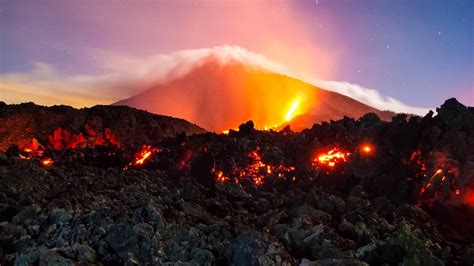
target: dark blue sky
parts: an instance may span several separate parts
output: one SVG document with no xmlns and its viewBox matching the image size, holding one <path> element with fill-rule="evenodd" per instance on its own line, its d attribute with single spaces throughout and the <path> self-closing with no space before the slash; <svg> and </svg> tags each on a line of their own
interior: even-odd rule
<svg viewBox="0 0 474 266">
<path fill-rule="evenodd" d="M 300 2 L 299 9 L 310 16 L 309 22 L 316 28 L 320 22 L 320 17 L 331 16 L 330 21 L 337 30 L 333 38 L 319 39 L 316 34 L 311 36 L 314 41 L 345 44 L 338 52 L 343 54 L 337 64 L 336 76 L 342 80 L 346 80 L 374 88 L 386 94 L 392 95 L 407 103 L 434 106 L 441 100 L 452 96 L 463 97 L 464 102 L 474 105 L 474 1 L 448 0 L 420 0 L 378 1 L 372 0 L 348 1 L 319 1 L 318 5 Z M 350 62 L 344 62 L 347 57 Z"/>
<path fill-rule="evenodd" d="M 468 105 L 474 105 L 474 0 L 319 0 L 286 2 L 266 1 L 173 1 L 89 1 L 53 1 L 12 1 L 0 0 L 0 75 L 31 73 L 32 63 L 41 62 L 52 66 L 63 76 L 81 74 L 95 75 L 105 72 L 104 64 L 110 69 L 111 59 L 135 56 L 140 58 L 178 50 L 210 47 L 227 44 L 237 45 L 283 63 L 296 71 L 308 73 L 319 79 L 345 81 L 373 89 L 413 106 L 436 107 L 447 98 L 455 96 Z"/>
</svg>

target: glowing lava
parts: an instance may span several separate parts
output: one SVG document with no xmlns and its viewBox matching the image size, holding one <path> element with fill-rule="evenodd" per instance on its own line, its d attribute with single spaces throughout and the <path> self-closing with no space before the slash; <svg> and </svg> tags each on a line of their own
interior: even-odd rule
<svg viewBox="0 0 474 266">
<path fill-rule="evenodd" d="M 347 158 L 350 156 L 350 153 L 346 151 L 341 150 L 337 148 L 334 148 L 328 151 L 329 152 L 319 154 L 314 160 L 315 163 L 318 163 L 322 165 L 325 165 L 332 168 L 338 163 L 343 162 L 347 162 Z"/>
<path fill-rule="evenodd" d="M 41 160 L 41 165 L 46 166 L 51 166 L 53 164 L 53 160 L 49 158 L 45 158 Z"/>
<path fill-rule="evenodd" d="M 466 203 L 470 205 L 470 206 L 474 206 L 474 190 L 469 190 L 471 191 L 467 191 L 465 199 Z"/>
<path fill-rule="evenodd" d="M 362 145 L 361 144 L 360 151 L 361 153 L 365 155 L 370 155 L 374 152 L 374 148 L 373 145 L 367 143 Z"/>
<path fill-rule="evenodd" d="M 222 171 L 219 171 L 217 174 L 216 180 L 219 182 L 226 182 L 230 179 L 227 176 L 226 177 Z"/>
<path fill-rule="evenodd" d="M 300 99 L 296 99 L 292 104 L 290 108 L 287 112 L 285 116 L 285 119 L 287 122 L 291 120 L 293 117 L 300 103 Z"/>
<path fill-rule="evenodd" d="M 234 167 L 231 173 L 229 173 L 229 176 L 225 175 L 222 171 L 215 171 L 215 178 L 217 182 L 227 182 L 231 180 L 235 182 L 239 182 L 243 179 L 249 179 L 257 186 L 264 184 L 267 178 L 271 177 L 281 179 L 288 176 L 288 175 L 293 174 L 296 168 L 292 166 L 287 166 L 282 164 L 276 165 L 267 164 L 262 161 L 262 158 L 259 152 L 261 148 L 257 147 L 255 150 L 251 151 L 248 155 L 248 164 L 242 168 Z M 294 182 L 296 178 L 293 175 L 292 179 Z"/>
<path fill-rule="evenodd" d="M 136 166 L 140 166 L 144 164 L 145 162 L 151 158 L 151 156 L 154 152 L 158 152 L 159 150 L 158 148 L 154 148 L 149 145 L 143 145 L 141 149 L 136 155 L 134 161 L 128 164 L 124 169 L 125 170 L 129 169 L 127 168 L 133 165 Z"/>
<path fill-rule="evenodd" d="M 144 148 L 139 153 L 136 158 L 135 163 L 135 165 L 142 165 L 151 155 L 154 150 L 149 146 L 144 146 Z"/>
</svg>

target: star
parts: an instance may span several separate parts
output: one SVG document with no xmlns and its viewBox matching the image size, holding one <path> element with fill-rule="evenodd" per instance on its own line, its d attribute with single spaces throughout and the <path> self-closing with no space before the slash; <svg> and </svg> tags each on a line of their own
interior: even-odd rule
<svg viewBox="0 0 474 266">
<path fill-rule="evenodd" d="M 386 48 L 390 48 L 390 45 L 386 45 Z"/>
<path fill-rule="evenodd" d="M 438 35 L 441 35 L 443 33 L 440 31 L 439 30 Z"/>
</svg>

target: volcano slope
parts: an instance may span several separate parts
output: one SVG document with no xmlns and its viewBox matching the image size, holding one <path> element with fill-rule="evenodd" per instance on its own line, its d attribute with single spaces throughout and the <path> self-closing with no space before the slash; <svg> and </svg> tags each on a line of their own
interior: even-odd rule
<svg viewBox="0 0 474 266">
<path fill-rule="evenodd" d="M 431 113 L 422 118 L 399 115 L 390 122 L 381 121 L 375 114 L 368 114 L 357 120 L 348 118 L 316 125 L 297 134 L 286 128 L 280 132 L 255 130 L 250 121 L 228 135 L 209 133 L 171 138 L 147 143 L 143 147 L 131 145 L 54 150 L 48 149 L 41 155 L 31 156 L 15 147 L 0 155 L 0 252 L 2 264 L 51 264 L 71 265 L 75 263 L 105 265 L 128 264 L 172 265 L 373 265 L 471 265 L 474 261 L 473 225 L 474 153 L 474 110 L 450 99 L 439 108 L 436 117 Z"/>
<path fill-rule="evenodd" d="M 341 119 L 345 116 L 357 118 L 369 112 L 375 113 L 383 120 L 390 120 L 395 114 L 389 111 L 378 110 L 349 97 L 317 87 L 297 79 L 284 75 L 275 73 L 263 68 L 233 59 L 223 60 L 217 55 L 211 54 L 196 65 L 186 74 L 151 87 L 133 97 L 119 101 L 114 105 L 125 105 L 145 110 L 157 114 L 163 114 L 183 118 L 200 126 L 210 131 L 221 132 L 230 128 L 234 128 L 244 121 L 252 119 L 256 128 L 263 129 L 278 126 L 286 123 L 285 116 L 295 100 L 299 102 L 294 114 L 301 116 L 298 120 L 292 121 L 291 126 L 293 130 L 298 131 L 324 121 Z"/>
</svg>

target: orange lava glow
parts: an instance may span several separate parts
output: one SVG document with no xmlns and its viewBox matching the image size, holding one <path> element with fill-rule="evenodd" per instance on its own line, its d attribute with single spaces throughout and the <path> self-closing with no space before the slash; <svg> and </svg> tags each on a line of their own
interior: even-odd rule
<svg viewBox="0 0 474 266">
<path fill-rule="evenodd" d="M 468 204 L 472 206 L 474 206 L 474 191 L 471 191 L 467 194 L 466 199 Z"/>
<path fill-rule="evenodd" d="M 135 165 L 142 165 L 145 161 L 146 160 L 150 157 L 153 151 L 149 146 L 148 146 L 138 154 L 135 161 Z"/>
<path fill-rule="evenodd" d="M 230 179 L 227 176 L 226 177 L 222 171 L 219 171 L 217 174 L 216 180 L 219 182 L 226 182 Z"/>
<path fill-rule="evenodd" d="M 375 149 L 373 145 L 366 143 L 367 144 L 362 144 L 360 147 L 360 152 L 365 155 L 369 155 L 373 154 L 373 153 Z"/>
<path fill-rule="evenodd" d="M 319 100 L 327 95 L 325 91 L 319 90 L 310 84 L 282 75 L 250 71 L 237 64 L 229 64 L 223 71 L 217 62 L 204 65 L 202 71 L 193 71 L 184 79 L 176 80 L 173 86 L 163 86 L 159 96 L 136 98 L 134 107 L 156 113 L 182 118 L 197 124 L 210 131 L 221 133 L 242 123 L 249 120 L 253 121 L 256 129 L 262 129 L 276 125 L 280 126 L 288 122 L 287 119 L 292 122 L 296 116 L 315 110 L 322 109 L 323 104 Z M 202 73 L 212 73 L 213 79 L 204 79 Z M 215 93 L 210 94 L 205 92 L 212 88 L 218 88 Z M 188 88 L 185 90 L 176 90 L 176 88 Z M 189 79 L 197 81 L 189 83 Z M 170 102 L 166 99 L 175 99 Z M 196 99 L 203 99 L 197 102 Z"/>
<path fill-rule="evenodd" d="M 26 156 L 22 154 L 20 154 L 19 157 L 20 159 L 24 160 L 28 160 L 31 158 L 28 156 Z"/>
<path fill-rule="evenodd" d="M 41 160 L 41 165 L 46 166 L 51 166 L 53 164 L 53 160 L 49 158 L 45 158 Z"/>
<path fill-rule="evenodd" d="M 158 152 L 159 150 L 158 148 L 154 148 L 149 145 L 143 145 L 139 152 L 136 155 L 134 161 L 128 164 L 124 169 L 125 170 L 129 169 L 127 168 L 133 165 L 135 166 L 139 166 L 143 165 L 146 161 L 150 159 L 152 154 L 155 152 Z"/>
<path fill-rule="evenodd" d="M 34 157 L 40 157 L 43 155 L 44 151 L 44 147 L 39 143 L 37 139 L 34 138 L 22 145 L 18 145 L 21 147 L 22 152 L 19 156 L 20 159 L 24 160 L 28 160 Z"/>
<path fill-rule="evenodd" d="M 261 174 L 261 169 L 267 169 L 268 172 L 267 166 L 264 162 L 263 164 L 260 154 L 258 152 L 258 147 L 257 149 L 253 151 L 249 154 L 249 158 L 253 160 L 253 162 L 247 169 L 249 173 L 252 177 L 252 179 L 255 185 L 259 186 L 259 185 L 263 184 L 264 180 L 264 177 L 262 173 Z"/>
<path fill-rule="evenodd" d="M 461 190 L 459 188 L 455 190 L 455 195 L 459 196 L 461 194 Z"/>
<path fill-rule="evenodd" d="M 285 116 L 285 119 L 287 122 L 291 120 L 294 116 L 297 109 L 300 104 L 301 100 L 299 99 L 295 99 L 297 100 L 294 100 L 290 108 L 287 112 Z"/>
<path fill-rule="evenodd" d="M 350 155 L 350 153 L 346 151 L 341 150 L 338 148 L 333 148 L 327 152 L 318 154 L 314 160 L 314 163 L 318 163 L 318 164 L 327 166 L 331 168 L 335 167 L 336 165 L 337 164 L 343 162 L 347 162 L 347 160 Z"/>
<path fill-rule="evenodd" d="M 231 180 L 231 176 L 233 181 L 238 182 L 242 179 L 248 178 L 257 186 L 264 184 L 267 178 L 271 177 L 275 178 L 280 179 L 284 178 L 293 173 L 296 169 L 295 167 L 283 165 L 284 164 L 274 165 L 268 164 L 262 161 L 262 158 L 259 152 L 260 148 L 258 147 L 254 150 L 248 153 L 248 163 L 245 167 L 241 168 L 235 167 L 229 175 L 224 174 L 222 171 L 215 171 L 215 178 L 217 182 L 227 182 Z M 293 181 L 296 179 L 293 175 Z"/>
</svg>

